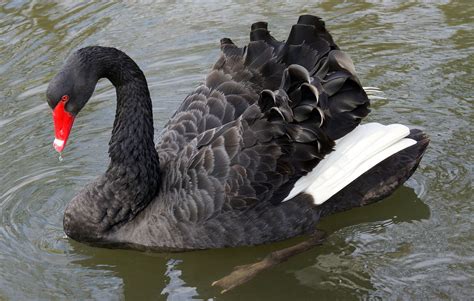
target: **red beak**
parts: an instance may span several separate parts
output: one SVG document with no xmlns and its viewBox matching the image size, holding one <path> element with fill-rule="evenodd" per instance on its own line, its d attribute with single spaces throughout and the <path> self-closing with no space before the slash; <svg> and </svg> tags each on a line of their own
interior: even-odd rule
<svg viewBox="0 0 474 301">
<path fill-rule="evenodd" d="M 62 152 L 66 145 L 67 140 L 69 136 L 74 120 L 74 116 L 70 113 L 65 110 L 65 106 L 66 102 L 61 100 L 57 105 L 53 111 L 53 117 L 55 132 L 55 137 L 53 145 L 57 152 Z"/>
</svg>

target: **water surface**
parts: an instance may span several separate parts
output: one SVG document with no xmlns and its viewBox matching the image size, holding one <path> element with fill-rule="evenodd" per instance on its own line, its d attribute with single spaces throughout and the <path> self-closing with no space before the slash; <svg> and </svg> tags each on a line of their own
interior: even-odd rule
<svg viewBox="0 0 474 301">
<path fill-rule="evenodd" d="M 474 37 L 473 30 L 473 5 L 468 1 L 429 3 L 382 3 L 328 1 L 312 4 L 307 1 L 280 1 L 264 2 L 225 1 L 204 4 L 199 1 L 179 2 L 169 1 L 156 4 L 78 3 L 74 1 L 1 1 L 0 13 L 0 299 L 23 300 L 84 300 L 165 300 L 201 299 L 228 300 L 334 300 L 380 299 L 466 300 L 474 296 L 474 262 L 472 189 L 474 156 L 472 149 Z M 115 93 L 110 83 L 101 80 L 92 99 L 78 117 L 62 163 L 52 148 L 53 131 L 50 110 L 45 101 L 45 90 L 49 81 L 71 51 L 87 45 L 102 45 L 118 47 L 135 59 L 147 76 L 153 101 L 156 133 L 189 91 L 201 82 L 219 54 L 218 45 L 220 38 L 228 36 L 241 45 L 247 42 L 250 23 L 260 20 L 268 20 L 272 34 L 283 40 L 299 14 L 317 14 L 323 17 L 339 45 L 352 56 L 364 85 L 381 87 L 387 99 L 374 102 L 369 120 L 385 123 L 402 123 L 423 129 L 430 135 L 432 142 L 418 170 L 412 178 L 392 196 L 378 204 L 331 216 L 318 225 L 329 233 L 326 243 L 258 276 L 252 281 L 223 296 L 209 284 L 231 271 L 234 266 L 254 262 L 271 251 L 296 244 L 301 238 L 265 246 L 171 254 L 92 248 L 63 237 L 62 216 L 66 203 L 87 183 L 103 172 L 107 165 L 107 147 L 115 111 Z"/>
</svg>

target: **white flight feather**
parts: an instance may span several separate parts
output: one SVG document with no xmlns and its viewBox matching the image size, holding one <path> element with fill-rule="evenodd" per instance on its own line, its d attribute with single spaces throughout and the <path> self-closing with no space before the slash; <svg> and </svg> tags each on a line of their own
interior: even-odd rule
<svg viewBox="0 0 474 301">
<path fill-rule="evenodd" d="M 357 127 L 350 133 L 336 141 L 335 150 L 324 158 L 312 171 L 298 180 L 289 194 L 283 201 L 289 200 L 298 194 L 304 192 L 313 196 L 315 204 L 320 205 L 364 173 L 385 159 L 398 152 L 416 143 L 414 139 L 405 138 L 410 132 L 408 127 L 398 124 L 394 124 L 386 126 L 376 123 L 368 123 Z"/>
</svg>

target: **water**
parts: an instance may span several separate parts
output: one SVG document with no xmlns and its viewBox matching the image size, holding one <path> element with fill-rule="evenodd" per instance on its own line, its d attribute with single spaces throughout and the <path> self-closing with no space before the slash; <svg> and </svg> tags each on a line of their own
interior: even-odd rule
<svg viewBox="0 0 474 301">
<path fill-rule="evenodd" d="M 326 1 L 320 4 L 311 4 L 306 1 L 248 3 L 227 1 L 213 4 L 162 2 L 158 4 L 78 4 L 74 1 L 45 2 L 41 1 L 1 1 L 0 13 L 0 299 L 23 300 L 39 299 L 156 300 L 206 299 L 225 300 L 328 300 L 382 299 L 465 300 L 474 296 L 474 244 L 472 190 L 474 157 L 472 149 L 474 39 L 473 34 L 473 5 L 468 1 L 429 3 L 383 3 Z M 249 25 L 256 20 L 268 20 L 273 34 L 283 40 L 297 16 L 305 13 L 315 13 L 324 17 L 336 40 L 353 58 L 364 85 L 381 87 L 387 99 L 375 101 L 370 120 L 386 123 L 400 122 L 423 129 L 431 136 L 431 144 L 416 174 L 391 197 L 375 205 L 332 216 L 321 222 L 320 227 L 330 233 L 326 243 L 264 273 L 232 292 L 222 295 L 210 283 L 230 272 L 234 266 L 254 262 L 272 251 L 295 244 L 300 238 L 275 244 L 249 248 L 214 250 L 176 254 L 159 254 L 92 248 L 65 238 L 62 228 L 62 214 L 67 203 L 81 187 L 99 175 L 107 167 L 107 145 L 114 116 L 114 91 L 107 81 L 100 82 L 92 99 L 77 118 L 68 147 L 61 162 L 52 147 L 53 130 L 50 110 L 45 101 L 45 90 L 49 81 L 71 51 L 81 46 L 97 44 L 118 47 L 134 58 L 143 69 L 149 81 L 154 106 L 155 128 L 160 129 L 187 93 L 201 81 L 218 56 L 218 39 L 228 36 L 241 45 L 247 40 Z"/>
</svg>

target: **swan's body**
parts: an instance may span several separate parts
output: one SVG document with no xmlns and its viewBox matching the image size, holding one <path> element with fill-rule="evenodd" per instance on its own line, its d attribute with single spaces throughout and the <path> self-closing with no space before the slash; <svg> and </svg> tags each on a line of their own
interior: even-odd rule
<svg viewBox="0 0 474 301">
<path fill-rule="evenodd" d="M 284 44 L 273 39 L 262 22 L 252 25 L 251 42 L 246 48 L 238 48 L 228 38 L 221 41 L 222 55 L 207 77 L 206 82 L 187 97 L 167 124 L 156 147 L 153 141 L 153 122 L 150 98 L 145 78 L 138 66 L 124 53 L 113 48 L 87 47 L 76 52 L 48 87 L 48 100 L 57 115 L 66 114 L 70 124 L 56 124 L 57 133 L 55 147 L 60 150 L 65 146 L 72 120 L 89 99 L 99 78 L 108 77 L 117 89 L 117 112 L 109 148 L 111 162 L 105 174 L 78 194 L 67 207 L 64 218 L 65 233 L 73 239 L 89 243 L 138 248 L 184 250 L 261 244 L 289 238 L 312 230 L 321 216 L 367 204 L 389 195 L 414 172 L 428 143 L 425 134 L 401 125 L 384 126 L 376 124 L 357 125 L 369 112 L 369 99 L 357 79 L 352 61 L 336 46 L 320 18 L 303 15 Z"/>
</svg>

